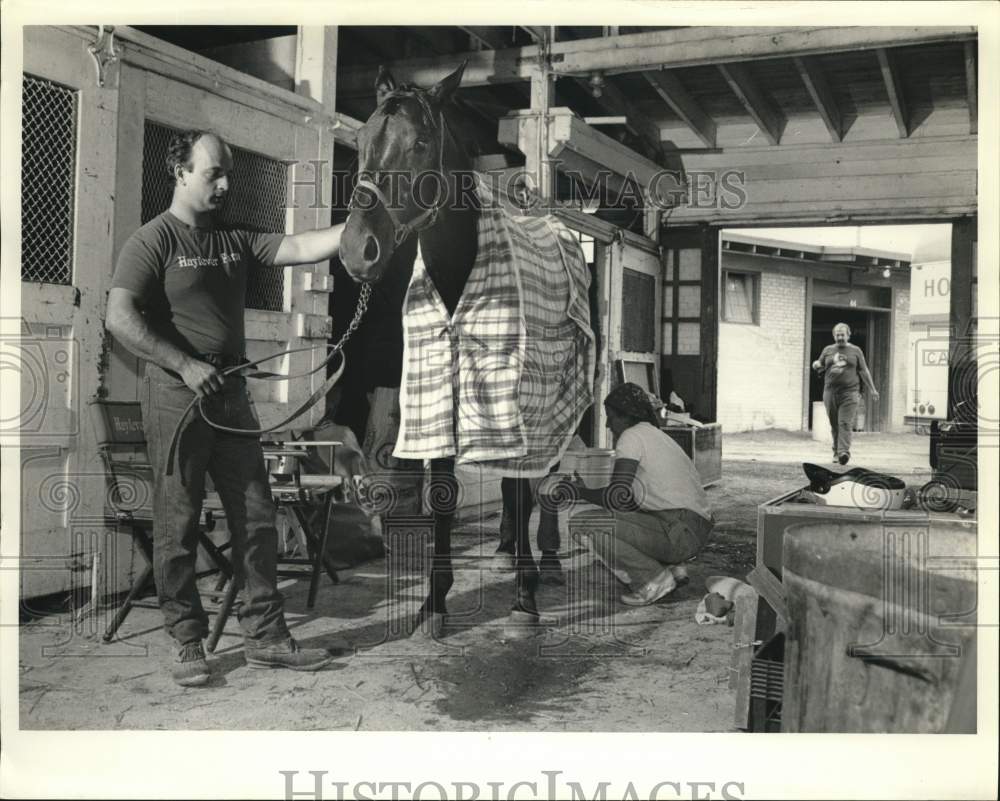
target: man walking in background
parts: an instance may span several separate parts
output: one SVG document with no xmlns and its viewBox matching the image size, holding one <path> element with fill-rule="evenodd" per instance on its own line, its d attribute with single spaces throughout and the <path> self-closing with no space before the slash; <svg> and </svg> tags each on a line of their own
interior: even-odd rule
<svg viewBox="0 0 1000 801">
<path fill-rule="evenodd" d="M 833 328 L 834 344 L 825 347 L 817 360 L 813 362 L 812 368 L 824 377 L 824 403 L 831 427 L 833 443 L 833 461 L 843 465 L 849 462 L 853 428 L 855 424 L 860 397 L 859 375 L 864 382 L 874 400 L 878 400 L 880 396 L 874 384 L 862 350 L 849 342 L 851 331 L 847 324 L 839 323 Z"/>
</svg>

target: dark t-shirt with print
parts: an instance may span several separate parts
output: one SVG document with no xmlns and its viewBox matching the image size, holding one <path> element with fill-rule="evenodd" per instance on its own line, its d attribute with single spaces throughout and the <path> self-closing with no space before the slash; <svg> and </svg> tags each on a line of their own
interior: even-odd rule
<svg viewBox="0 0 1000 801">
<path fill-rule="evenodd" d="M 842 347 L 835 344 L 828 345 L 823 350 L 819 358 L 824 371 L 824 390 L 832 389 L 837 392 L 859 391 L 859 366 L 866 366 L 862 350 L 853 344 L 847 343 Z"/>
<path fill-rule="evenodd" d="M 272 265 L 284 234 L 256 233 L 240 229 L 192 228 L 167 210 L 144 225 L 130 237 L 121 250 L 111 286 L 133 292 L 139 297 L 152 330 L 190 354 L 214 353 L 239 356 L 244 353 L 244 318 L 247 275 L 249 270 Z"/>
</svg>

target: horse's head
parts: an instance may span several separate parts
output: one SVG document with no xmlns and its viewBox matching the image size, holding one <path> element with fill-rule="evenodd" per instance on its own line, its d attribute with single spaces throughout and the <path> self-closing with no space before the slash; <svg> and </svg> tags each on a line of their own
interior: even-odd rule
<svg viewBox="0 0 1000 801">
<path fill-rule="evenodd" d="M 447 199 L 448 187 L 445 173 L 454 147 L 445 117 L 445 109 L 459 85 L 465 64 L 430 89 L 398 85 L 387 70 L 380 68 L 376 83 L 378 108 L 358 132 L 358 184 L 351 199 L 351 210 L 341 241 L 341 258 L 348 273 L 357 281 L 377 281 L 382 277 L 396 248 L 412 233 L 433 224 L 439 209 Z"/>
</svg>

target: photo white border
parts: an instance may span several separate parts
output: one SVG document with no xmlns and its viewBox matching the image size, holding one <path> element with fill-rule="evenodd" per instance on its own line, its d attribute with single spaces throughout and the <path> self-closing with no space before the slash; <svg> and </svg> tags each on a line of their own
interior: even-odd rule
<svg viewBox="0 0 1000 801">
<path fill-rule="evenodd" d="M 680 781 L 690 799 L 690 782 L 716 782 L 715 799 L 726 782 L 741 782 L 743 798 L 995 798 L 997 782 L 997 573 L 985 570 L 980 582 L 980 619 L 992 622 L 979 629 L 979 735 L 920 735 L 492 734 L 325 732 L 47 732 L 18 730 L 18 574 L 10 567 L 19 539 L 19 464 L 16 450 L 2 447 L 2 559 L 0 566 L 0 690 L 0 796 L 7 798 L 283 798 L 284 779 L 278 771 L 328 771 L 328 781 L 478 782 L 488 799 L 487 781 L 507 781 L 502 798 L 516 781 L 545 781 L 542 771 L 562 770 L 561 781 L 577 781 L 591 792 L 602 781 L 613 782 L 607 797 L 618 797 L 630 780 L 641 795 L 663 781 Z M 994 3 L 846 2 L 618 2 L 549 1 L 541 2 L 358 2 L 351 11 L 345 2 L 215 2 L 172 0 L 159 10 L 137 9 L 130 3 L 5 0 L 3 7 L 2 163 L 3 267 L 0 277 L 0 317 L 20 316 L 19 246 L 20 202 L 15 166 L 20 157 L 21 26 L 28 24 L 330 24 L 462 24 L 805 25 L 978 25 L 979 29 L 979 305 L 982 318 L 998 316 L 998 170 L 1000 63 L 1000 5 Z M 981 555 L 997 555 L 997 451 L 980 453 L 980 488 L 979 530 Z M 5 382 L 0 398 L 3 410 L 17 409 L 17 383 Z M 981 387 L 981 408 L 998 409 L 997 386 L 988 382 Z M 522 786 L 517 798 L 543 797 Z M 337 797 L 329 783 L 324 798 Z"/>
</svg>

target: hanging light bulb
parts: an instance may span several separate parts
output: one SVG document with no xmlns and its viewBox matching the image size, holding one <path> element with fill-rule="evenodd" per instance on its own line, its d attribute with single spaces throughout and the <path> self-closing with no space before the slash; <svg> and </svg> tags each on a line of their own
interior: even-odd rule
<svg viewBox="0 0 1000 801">
<path fill-rule="evenodd" d="M 591 91 L 594 98 L 599 98 L 603 95 L 604 81 L 604 75 L 599 71 L 594 71 L 589 80 Z"/>
</svg>

